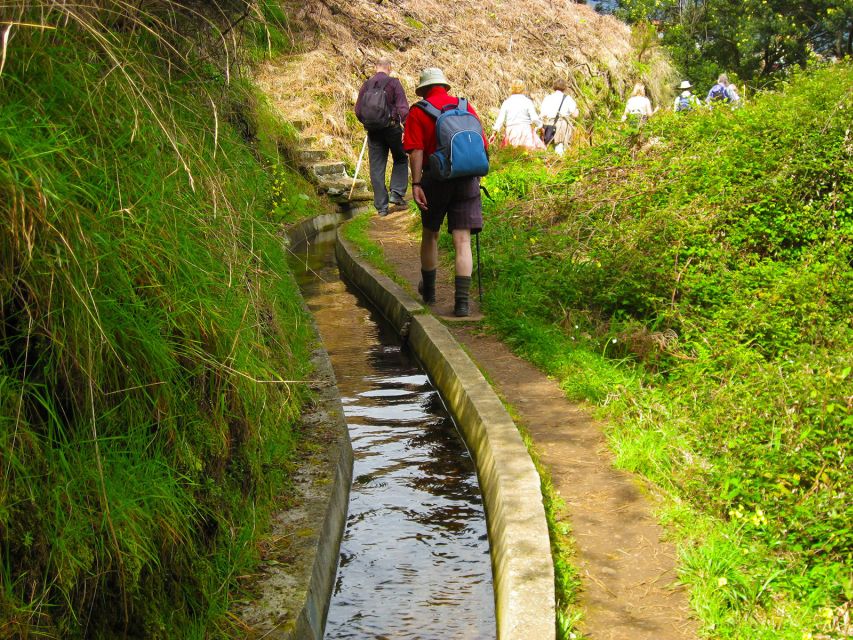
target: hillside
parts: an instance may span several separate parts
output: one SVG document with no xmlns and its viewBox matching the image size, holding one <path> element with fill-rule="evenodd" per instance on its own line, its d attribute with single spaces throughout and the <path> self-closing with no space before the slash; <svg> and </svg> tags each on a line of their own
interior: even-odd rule
<svg viewBox="0 0 853 640">
<path fill-rule="evenodd" d="M 568 78 L 586 119 L 593 112 L 606 115 L 637 77 L 646 80 L 656 103 L 670 95 L 674 72 L 652 43 L 638 41 L 624 23 L 569 0 L 533 0 L 522 3 L 509 3 L 496 0 L 463 0 L 451 3 L 428 0 L 377 3 L 371 0 L 309 0 L 305 2 L 285 2 L 294 39 L 301 42 L 301 53 L 261 65 L 256 80 L 284 116 L 339 157 L 355 161 L 364 134 L 352 111 L 359 85 L 372 73 L 372 62 L 378 57 L 390 57 L 409 97 L 415 99 L 414 88 L 420 70 L 427 66 L 441 66 L 457 92 L 471 98 L 486 119 L 494 118 L 514 78 L 524 79 L 534 97 L 543 95 L 555 77 Z"/>
<path fill-rule="evenodd" d="M 853 146 L 851 139 L 853 67 L 839 63 L 793 75 L 778 92 L 759 94 L 747 107 L 655 116 L 642 130 L 613 131 L 606 142 L 560 162 L 506 151 L 498 154 L 486 183 L 497 202 L 487 204 L 482 242 L 487 258 L 484 280 L 487 321 L 513 347 L 558 380 L 569 397 L 598 404 L 613 422 L 609 437 L 620 466 L 643 475 L 670 501 L 662 514 L 682 546 L 682 580 L 692 586 L 693 605 L 710 637 L 779 640 L 849 638 L 853 566 L 851 443 L 853 400 L 850 347 L 853 342 Z"/>
<path fill-rule="evenodd" d="M 299 416 L 307 395 L 308 351 L 312 336 L 271 212 L 300 181 L 279 166 L 274 181 L 266 169 L 278 159 L 263 150 L 277 145 L 260 126 L 259 100 L 231 68 L 237 49 L 221 50 L 217 37 L 237 15 L 220 12 L 204 23 L 170 2 L 112 13 L 113 4 L 81 3 L 70 6 L 48 3 L 0 7 L 0 18 L 7 19 L 0 62 L 0 634 L 1 638 L 207 638 L 224 635 L 234 622 L 225 616 L 237 577 L 255 569 L 258 539 L 287 481 L 299 441 Z M 215 55 L 204 49 L 209 41 L 217 42 Z"/>
</svg>

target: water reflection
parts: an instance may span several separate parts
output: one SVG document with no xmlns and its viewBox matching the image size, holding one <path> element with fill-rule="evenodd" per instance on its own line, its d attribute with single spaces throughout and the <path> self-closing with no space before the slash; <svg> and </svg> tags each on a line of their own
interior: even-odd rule
<svg viewBox="0 0 853 640">
<path fill-rule="evenodd" d="M 436 391 L 405 349 L 401 348 L 395 333 L 339 281 L 333 254 L 333 234 L 327 234 L 299 252 L 302 269 L 292 261 L 302 289 L 333 362 L 355 452 L 354 479 L 347 523 L 326 631 L 326 639 L 362 638 L 479 639 L 495 636 L 491 570 L 485 520 L 474 465 Z"/>
</svg>

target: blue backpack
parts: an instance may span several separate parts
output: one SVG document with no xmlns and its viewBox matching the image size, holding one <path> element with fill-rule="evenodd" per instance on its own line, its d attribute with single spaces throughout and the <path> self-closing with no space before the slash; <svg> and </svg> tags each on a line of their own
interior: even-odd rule
<svg viewBox="0 0 853 640">
<path fill-rule="evenodd" d="M 726 88 L 724 85 L 717 83 L 711 89 L 708 97 L 708 101 L 730 101 L 730 97 Z"/>
<path fill-rule="evenodd" d="M 460 98 L 457 105 L 447 105 L 441 111 L 426 100 L 421 100 L 415 104 L 436 120 L 437 149 L 429 158 L 430 172 L 440 180 L 450 180 L 456 178 L 472 176 L 485 176 L 489 170 L 489 163 L 484 144 L 482 126 L 478 118 L 468 111 L 467 99 Z"/>
<path fill-rule="evenodd" d="M 681 112 L 688 111 L 692 110 L 692 104 L 689 96 L 680 95 L 678 99 L 675 110 L 677 112 Z"/>
</svg>

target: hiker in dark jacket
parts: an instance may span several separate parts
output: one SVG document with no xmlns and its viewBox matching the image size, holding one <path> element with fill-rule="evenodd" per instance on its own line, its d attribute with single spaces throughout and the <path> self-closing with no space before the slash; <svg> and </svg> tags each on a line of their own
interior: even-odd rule
<svg viewBox="0 0 853 640">
<path fill-rule="evenodd" d="M 391 77 L 391 62 L 385 58 L 376 62 L 374 74 L 361 87 L 355 107 L 356 116 L 366 129 L 368 142 L 370 178 L 374 196 L 374 205 L 379 215 L 384 217 L 389 211 L 389 202 L 392 210 L 405 209 L 405 195 L 408 179 L 407 157 L 402 145 L 402 126 L 408 116 L 409 108 L 404 89 L 398 79 Z M 389 151 L 392 157 L 393 163 L 390 185 L 390 198 L 385 182 L 387 162 Z"/>
<path fill-rule="evenodd" d="M 482 208 L 479 177 L 471 176 L 441 180 L 431 172 L 429 158 L 437 148 L 436 120 L 422 108 L 414 106 L 407 120 L 404 135 L 404 147 L 409 156 L 412 178 L 412 195 L 421 212 L 422 234 L 420 251 L 422 279 L 418 287 L 425 304 L 435 304 L 436 271 L 438 264 L 438 240 L 441 227 L 446 215 L 448 231 L 452 234 L 455 253 L 455 297 L 454 316 L 464 317 L 469 315 L 469 295 L 473 265 L 470 235 L 479 233 L 483 226 Z M 426 68 L 421 73 L 416 93 L 434 108 L 440 111 L 460 105 L 459 98 L 449 95 L 450 86 L 441 70 L 437 68 Z M 467 111 L 479 120 L 474 108 L 468 103 Z M 488 144 L 481 131 L 484 148 Z"/>
</svg>

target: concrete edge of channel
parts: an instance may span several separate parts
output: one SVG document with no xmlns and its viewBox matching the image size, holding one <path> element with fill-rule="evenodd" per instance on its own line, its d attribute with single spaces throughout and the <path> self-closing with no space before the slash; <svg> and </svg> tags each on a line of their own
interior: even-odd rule
<svg viewBox="0 0 853 640">
<path fill-rule="evenodd" d="M 493 570 L 498 636 L 501 640 L 534 638 L 544 640 L 555 639 L 555 607 L 554 574 L 548 530 L 538 474 L 518 430 L 489 383 L 443 324 L 392 280 L 361 259 L 352 245 L 338 235 L 336 253 L 339 270 L 375 304 L 400 334 L 407 337 L 409 344 L 437 386 L 457 422 L 475 459 L 486 510 Z"/>
<path fill-rule="evenodd" d="M 330 358 L 321 341 L 319 331 L 306 307 L 319 346 L 312 353 L 312 362 L 315 368 L 315 380 L 321 384 L 316 390 L 318 409 L 336 419 L 339 435 L 337 440 L 332 446 L 338 449 L 333 480 L 328 489 L 328 501 L 322 526 L 314 548 L 314 557 L 311 574 L 306 591 L 306 599 L 298 616 L 291 638 L 298 640 L 322 640 L 331 599 L 348 509 L 349 496 L 353 478 L 353 450 L 336 380 Z M 349 217 L 338 213 L 321 215 L 298 223 L 287 230 L 287 240 L 292 245 L 305 241 L 321 231 L 334 228 Z"/>
</svg>

